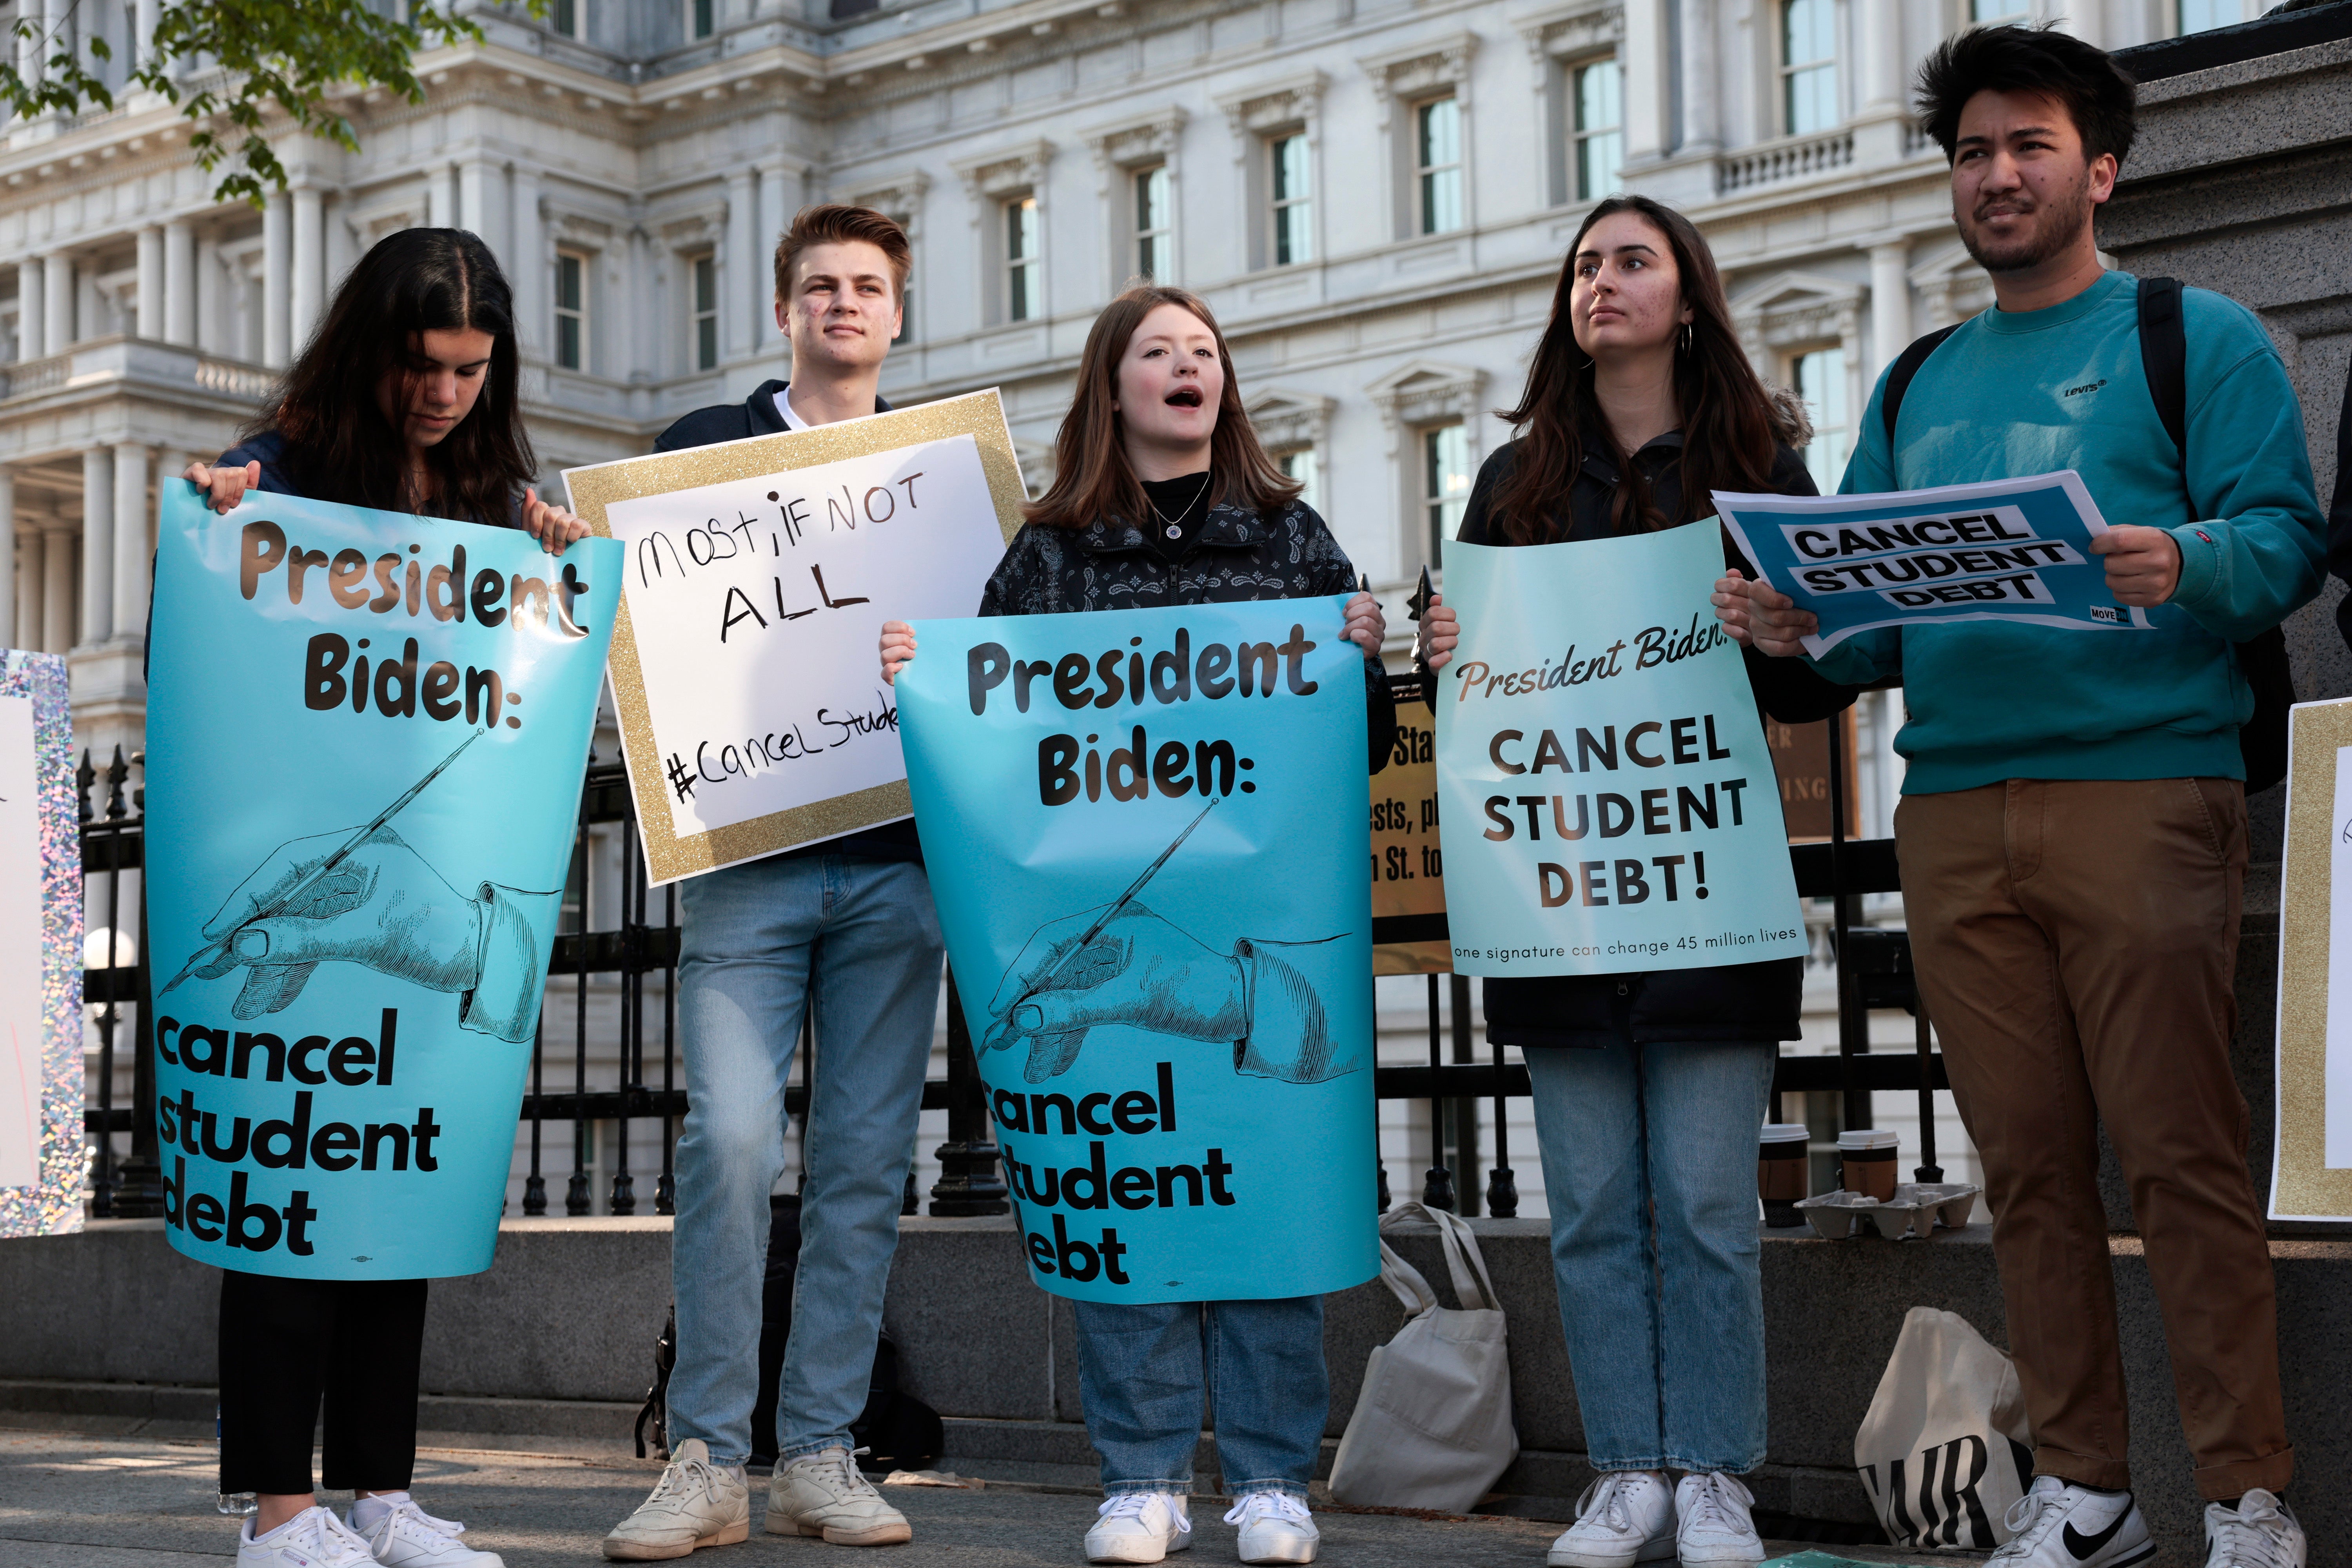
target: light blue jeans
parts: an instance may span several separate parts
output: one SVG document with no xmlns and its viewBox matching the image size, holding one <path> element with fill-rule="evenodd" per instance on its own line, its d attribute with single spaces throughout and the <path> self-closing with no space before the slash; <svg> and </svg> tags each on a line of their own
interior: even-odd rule
<svg viewBox="0 0 2352 1568">
<path fill-rule="evenodd" d="M 1323 1352 L 1323 1299 L 1310 1298 L 1134 1305 L 1074 1301 L 1082 1396 L 1089 1438 L 1101 1457 L 1105 1494 L 1159 1491 L 1189 1492 L 1205 1403 L 1213 1406 L 1216 1448 L 1226 1493 L 1276 1489 L 1304 1500 L 1316 1468 L 1330 1396 Z"/>
<path fill-rule="evenodd" d="M 751 861 L 693 879 L 684 884 L 679 989 L 680 1039 L 690 1108 L 677 1145 L 673 1266 L 678 1350 L 667 1393 L 670 1443 L 699 1437 L 718 1465 L 742 1464 L 751 1453 L 772 1190 L 785 1166 L 785 1093 L 805 1006 L 814 997 L 815 1091 L 806 1125 L 802 1240 L 776 1420 L 780 1461 L 851 1444 L 847 1430 L 866 1404 L 938 1007 L 943 945 L 925 872 L 913 863 L 832 856 Z"/>
<path fill-rule="evenodd" d="M 1636 1046 L 1622 1037 L 1603 1049 L 1546 1047 L 1527 1050 L 1550 1221 L 1559 1303 L 1591 1466 L 1598 1470 L 1666 1469 L 1745 1473 L 1762 1461 L 1766 1449 L 1765 1343 L 1758 1214 L 1757 1147 L 1778 1052 L 1772 1043 L 1683 1042 Z"/>
</svg>

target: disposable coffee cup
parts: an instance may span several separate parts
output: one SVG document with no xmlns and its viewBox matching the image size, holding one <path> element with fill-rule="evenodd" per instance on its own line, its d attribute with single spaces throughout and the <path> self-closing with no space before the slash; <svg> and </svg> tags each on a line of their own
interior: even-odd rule
<svg viewBox="0 0 2352 1568">
<path fill-rule="evenodd" d="M 1758 1177 L 1767 1226 L 1793 1228 L 1808 1223 L 1793 1205 L 1808 1194 L 1808 1142 L 1811 1131 L 1804 1124 L 1765 1124 L 1760 1131 Z"/>
<path fill-rule="evenodd" d="M 1841 1184 L 1844 1190 L 1864 1194 L 1879 1202 L 1893 1202 L 1896 1184 L 1897 1135 L 1892 1131 L 1863 1130 L 1842 1132 L 1838 1140 L 1842 1169 Z"/>
</svg>

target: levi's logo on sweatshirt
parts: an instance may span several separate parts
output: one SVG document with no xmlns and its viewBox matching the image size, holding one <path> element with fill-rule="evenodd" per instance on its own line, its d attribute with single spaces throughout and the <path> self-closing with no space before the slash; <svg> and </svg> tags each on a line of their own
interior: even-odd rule
<svg viewBox="0 0 2352 1568">
<path fill-rule="evenodd" d="M 2068 398 L 2095 392 L 2104 387 L 2108 383 L 2105 377 L 2092 383 L 2065 389 L 2062 395 Z"/>
</svg>

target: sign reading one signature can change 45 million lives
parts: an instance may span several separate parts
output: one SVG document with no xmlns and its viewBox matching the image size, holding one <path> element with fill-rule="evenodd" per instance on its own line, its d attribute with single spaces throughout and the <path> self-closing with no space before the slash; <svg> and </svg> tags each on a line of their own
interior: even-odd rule
<svg viewBox="0 0 2352 1568">
<path fill-rule="evenodd" d="M 1474 974 L 1559 974 L 1711 966 L 1801 954 L 1807 950 L 1772 764 L 1739 650 L 1722 632 L 1708 600 L 1722 559 L 1715 529 L 1695 525 L 1620 539 L 1506 549 L 1447 543 L 1445 595 L 1461 615 L 1462 640 L 1439 688 L 1437 764 L 1454 969 Z"/>
</svg>

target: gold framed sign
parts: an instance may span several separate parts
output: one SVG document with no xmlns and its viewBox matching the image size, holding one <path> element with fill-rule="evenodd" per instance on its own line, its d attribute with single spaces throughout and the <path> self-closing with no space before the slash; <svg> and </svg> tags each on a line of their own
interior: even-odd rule
<svg viewBox="0 0 2352 1568">
<path fill-rule="evenodd" d="M 652 884 L 658 885 L 911 816 L 893 695 L 880 679 L 877 650 L 883 621 L 970 616 L 1020 518 L 1025 493 L 998 394 L 992 389 L 858 419 L 564 471 L 572 507 L 598 535 L 620 539 L 627 551 L 609 671 Z"/>
<path fill-rule="evenodd" d="M 2275 1067 L 2276 1125 L 2270 1218 L 2284 1220 L 2352 1220 L 2352 699 L 2295 705 L 2290 711 L 2290 754 L 2283 875 Z"/>
</svg>

